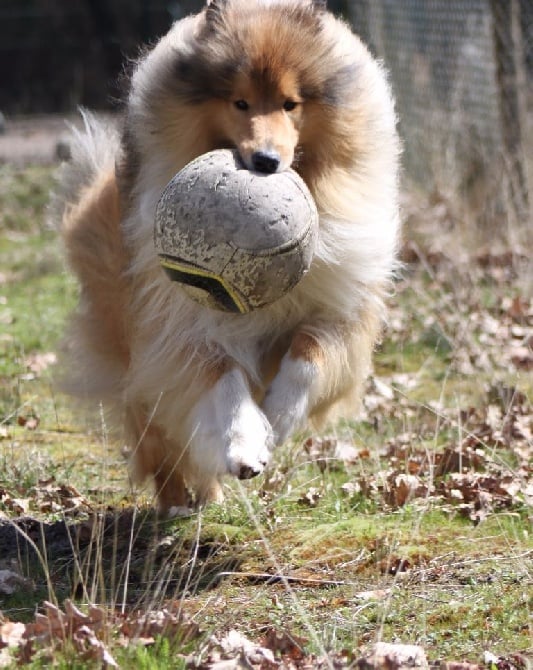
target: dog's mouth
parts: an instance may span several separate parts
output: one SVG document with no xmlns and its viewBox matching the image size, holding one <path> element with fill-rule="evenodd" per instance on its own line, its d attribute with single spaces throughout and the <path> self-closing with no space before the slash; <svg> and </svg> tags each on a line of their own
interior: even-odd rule
<svg viewBox="0 0 533 670">
<path fill-rule="evenodd" d="M 277 152 L 269 150 L 256 150 L 251 156 L 249 160 L 243 157 L 235 143 L 229 140 L 221 140 L 213 146 L 213 150 L 220 149 L 228 149 L 234 152 L 238 161 L 243 168 L 250 171 L 268 174 L 280 173 L 290 168 L 297 171 L 303 157 L 303 147 L 298 144 L 295 148 L 291 165 L 283 166 L 281 158 Z"/>
</svg>

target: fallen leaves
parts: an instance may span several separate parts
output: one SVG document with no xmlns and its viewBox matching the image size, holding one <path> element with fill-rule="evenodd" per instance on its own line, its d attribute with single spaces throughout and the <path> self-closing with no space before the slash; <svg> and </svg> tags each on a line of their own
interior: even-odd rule
<svg viewBox="0 0 533 670">
<path fill-rule="evenodd" d="M 40 423 L 40 418 L 38 415 L 29 413 L 30 414 L 19 414 L 17 417 L 17 421 L 18 425 L 27 429 L 28 430 L 36 430 Z"/>
<path fill-rule="evenodd" d="M 27 370 L 37 376 L 41 375 L 46 370 L 57 362 L 57 355 L 53 352 L 34 352 L 26 358 L 24 362 Z"/>
<path fill-rule="evenodd" d="M 360 474 L 342 485 L 341 490 L 349 498 L 362 497 L 372 499 L 393 509 L 402 507 L 417 500 L 433 500 L 468 517 L 477 524 L 493 512 L 530 503 L 533 490 L 533 408 L 525 395 L 515 388 L 500 383 L 491 385 L 485 395 L 486 401 L 479 406 L 450 411 L 441 406 L 435 409 L 440 429 L 446 429 L 452 437 L 441 449 L 424 447 L 424 436 L 419 432 L 400 433 L 386 442 L 380 452 L 374 455 L 389 467 Z M 335 438 L 315 439 L 307 440 L 306 449 L 322 471 L 324 462 L 330 463 L 336 450 Z M 388 391 L 390 387 L 374 383 L 370 386 L 373 393 L 380 397 L 379 403 L 373 397 L 367 419 L 371 420 L 374 412 L 383 412 L 385 408 L 399 399 Z M 344 461 L 347 473 L 355 462 Z M 367 457 L 363 450 L 359 450 L 358 459 Z M 312 499 L 316 505 L 320 499 L 316 494 Z"/>
<path fill-rule="evenodd" d="M 12 652 L 18 648 L 23 642 L 23 638 L 25 631 L 25 624 L 21 623 L 8 621 L 3 622 L 0 614 L 0 668 L 11 666 L 13 663 L 13 659 Z"/>
<path fill-rule="evenodd" d="M 181 611 L 181 604 L 175 600 L 154 611 L 122 613 L 92 605 L 83 610 L 67 599 L 63 609 L 47 601 L 32 623 L 16 623 L 0 618 L 0 667 L 11 666 L 15 658 L 19 666 L 31 663 L 38 657 L 52 659 L 66 649 L 78 659 L 102 667 L 118 668 L 116 650 L 133 646 L 150 647 L 160 638 L 165 638 L 176 644 L 174 658 L 181 659 L 185 667 L 201 670 L 233 670 L 243 668 L 250 670 L 309 670 L 316 669 L 405 670 L 409 668 L 423 670 L 480 670 L 484 668 L 492 670 L 527 670 L 529 661 L 525 654 L 517 653 L 502 657 L 485 650 L 482 665 L 465 661 L 428 662 L 424 648 L 418 645 L 381 641 L 369 646 L 317 654 L 309 652 L 309 639 L 269 626 L 254 640 L 240 630 L 234 628 L 208 636 Z M 389 590 L 357 594 L 361 601 L 388 598 Z M 187 655 L 179 652 L 192 641 L 201 642 L 198 647 L 201 651 Z"/>
<path fill-rule="evenodd" d="M 110 649 L 112 644 L 127 647 L 131 645 L 148 646 L 154 644 L 157 637 L 162 636 L 177 640 L 184 644 L 200 635 L 200 629 L 182 613 L 180 603 L 170 602 L 167 607 L 142 613 L 136 612 L 126 614 L 90 604 L 84 612 L 70 600 L 66 600 L 62 609 L 50 602 L 43 603 L 42 612 L 37 613 L 33 622 L 26 624 L 0 620 L 0 668 L 4 660 L 12 660 L 12 656 L 2 655 L 4 649 L 15 650 L 19 664 L 27 664 L 32 662 L 38 652 L 42 655 L 43 651 L 52 658 L 57 652 L 73 649 L 79 659 L 90 662 L 97 662 L 103 667 L 119 667 Z"/>
<path fill-rule="evenodd" d="M 447 360 L 456 372 L 466 377 L 471 377 L 480 372 L 527 372 L 533 370 L 533 300 L 528 289 L 524 289 L 518 278 L 531 272 L 531 261 L 526 254 L 508 250 L 496 253 L 485 251 L 452 257 L 447 249 L 422 250 L 415 242 L 407 242 L 402 254 L 411 267 L 411 277 L 400 286 L 400 290 L 414 290 L 413 299 L 416 315 L 405 309 L 405 301 L 397 300 L 392 306 L 388 337 L 391 341 L 400 343 L 416 341 Z M 429 275 L 430 281 L 420 282 L 421 273 Z"/>
<path fill-rule="evenodd" d="M 270 628 L 257 643 L 252 642 L 237 630 L 232 630 L 220 638 L 213 636 L 209 642 L 209 650 L 204 661 L 194 666 L 202 670 L 233 670 L 241 668 L 264 670 L 314 670 L 329 669 L 344 670 L 357 668 L 361 670 L 427 670 L 431 667 L 435 670 L 481 670 L 481 665 L 464 661 L 456 662 L 438 662 L 430 664 L 422 647 L 417 645 L 381 641 L 367 647 L 352 650 L 348 649 L 323 655 L 310 654 L 306 652 L 307 640 Z M 502 659 L 498 659 L 498 664 L 484 666 L 504 670 L 518 670 L 523 667 L 519 665 L 505 665 Z"/>
<path fill-rule="evenodd" d="M 259 644 L 252 642 L 237 630 L 232 630 L 220 638 L 212 637 L 210 641 L 210 650 L 205 661 L 198 666 L 202 670 L 225 670 L 241 668 L 256 668 L 260 670 L 306 670 L 332 668 L 339 669 L 358 668 L 362 670 L 404 670 L 408 668 L 428 670 L 429 666 L 424 650 L 420 646 L 379 642 L 368 648 L 340 651 L 321 656 L 306 652 L 307 640 L 270 627 L 262 637 Z"/>
<path fill-rule="evenodd" d="M 513 653 L 503 656 L 499 656 L 489 651 L 484 651 L 483 659 L 485 667 L 491 670 L 530 670 L 533 662 L 533 656 L 530 649 L 530 654 L 524 653 Z"/>
<path fill-rule="evenodd" d="M 410 501 L 415 498 L 426 498 L 430 493 L 430 487 L 422 482 L 420 478 L 414 475 L 394 472 L 388 475 L 383 491 L 384 497 L 388 504 L 394 507 L 401 507 Z"/>
<path fill-rule="evenodd" d="M 356 463 L 359 459 L 368 457 L 368 450 L 364 449 L 359 450 L 355 448 L 353 444 L 347 441 L 334 438 L 322 437 L 313 436 L 304 441 L 303 448 L 309 459 L 316 464 L 319 469 L 323 472 L 327 469 L 332 470 L 338 470 L 345 466 Z"/>
<path fill-rule="evenodd" d="M 363 670 L 380 670 L 385 668 L 388 670 L 400 670 L 404 668 L 418 668 L 426 670 L 430 667 L 422 647 L 413 645 L 397 644 L 392 644 L 384 642 L 378 642 L 375 646 L 368 651 L 357 663 L 357 667 Z"/>
<path fill-rule="evenodd" d="M 401 433 L 388 440 L 376 457 L 384 459 L 388 467 L 374 471 L 357 467 L 357 477 L 344 483 L 340 488 L 347 498 L 368 498 L 395 510 L 418 500 L 432 500 L 471 519 L 477 525 L 493 512 L 531 503 L 533 491 L 533 409 L 526 396 L 515 388 L 499 383 L 491 386 L 486 393 L 486 401 L 479 406 L 452 412 L 441 406 L 435 410 L 441 427 L 456 435 L 439 450 L 424 448 L 422 434 L 411 432 Z M 312 438 L 305 440 L 304 449 L 307 456 L 320 470 L 344 470 L 350 473 L 358 463 L 371 457 L 367 448 L 360 449 L 334 437 Z M 374 381 L 371 385 L 373 394 L 367 420 L 398 400 L 391 387 Z M 312 508 L 319 506 L 325 492 L 320 487 L 313 486 L 306 489 L 297 500 L 300 504 Z M 511 459 L 512 465 L 505 465 Z"/>
<path fill-rule="evenodd" d="M 44 480 L 40 480 L 28 489 L 24 489 L 24 496 L 19 497 L 0 487 L 0 508 L 10 512 L 15 516 L 21 516 L 31 512 L 45 514 L 56 513 L 60 512 L 67 517 L 90 511 L 92 507 L 88 500 L 72 485 L 56 482 L 55 477 Z"/>
<path fill-rule="evenodd" d="M 492 512 L 527 503 L 531 496 L 531 482 L 512 471 L 502 472 L 501 468 L 495 468 L 495 474 L 479 473 L 467 469 L 472 461 L 471 454 L 450 447 L 435 461 L 436 467 L 427 461 L 426 467 L 420 467 L 417 476 L 396 470 L 380 471 L 372 475 L 367 475 L 354 482 L 347 482 L 340 488 L 348 497 L 361 496 L 378 499 L 391 508 L 398 508 L 417 500 L 435 499 L 450 506 L 478 523 Z M 476 455 L 474 462 L 478 463 L 480 456 Z"/>
<path fill-rule="evenodd" d="M 30 663 L 35 653 L 36 647 L 45 648 L 51 653 L 65 646 L 68 640 L 79 657 L 86 661 L 96 661 L 111 667 L 119 667 L 101 637 L 106 625 L 106 611 L 94 606 L 89 606 L 89 611 L 86 615 L 74 605 L 71 601 L 67 599 L 64 612 L 50 602 L 44 602 L 44 613 L 36 613 L 34 622 L 26 625 L 19 651 L 19 659 L 24 663 Z"/>
<path fill-rule="evenodd" d="M 277 665 L 273 652 L 267 647 L 252 642 L 237 630 L 230 630 L 226 635 L 220 638 L 213 636 L 210 641 L 210 651 L 205 662 L 198 667 L 213 670 L 225 670 L 231 668 L 276 667 Z"/>
<path fill-rule="evenodd" d="M 316 507 L 322 497 L 322 493 L 320 489 L 316 487 L 310 487 L 303 495 L 298 498 L 298 502 L 309 507 Z"/>
</svg>

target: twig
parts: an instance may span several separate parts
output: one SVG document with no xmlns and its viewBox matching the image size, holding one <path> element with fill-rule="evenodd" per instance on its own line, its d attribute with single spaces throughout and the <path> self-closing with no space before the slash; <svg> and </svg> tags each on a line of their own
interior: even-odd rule
<svg viewBox="0 0 533 670">
<path fill-rule="evenodd" d="M 285 582 L 307 584 L 317 586 L 329 586 L 352 585 L 356 583 L 340 580 L 332 580 L 311 578 L 278 574 L 232 571 L 222 571 L 217 574 L 217 577 L 228 577 L 232 576 L 252 582 L 271 584 L 281 583 Z"/>
</svg>

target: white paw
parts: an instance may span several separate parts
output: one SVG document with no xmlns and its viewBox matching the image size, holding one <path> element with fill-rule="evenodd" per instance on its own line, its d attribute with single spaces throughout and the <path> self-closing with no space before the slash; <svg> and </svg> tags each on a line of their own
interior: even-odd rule
<svg viewBox="0 0 533 670">
<path fill-rule="evenodd" d="M 241 479 L 248 479 L 261 473 L 269 461 L 272 444 L 272 432 L 269 424 L 263 413 L 252 399 L 247 383 L 241 371 L 235 369 L 222 376 L 212 389 L 206 394 L 195 410 L 192 421 L 192 435 L 190 449 L 190 459 L 198 474 L 203 479 L 208 476 L 217 477 L 226 474 L 232 474 Z"/>
<path fill-rule="evenodd" d="M 225 438 L 226 444 L 227 463 L 228 471 L 241 479 L 248 479 L 261 473 L 270 459 L 271 448 L 273 444 L 271 428 L 264 415 L 250 397 L 242 401 L 236 412 L 230 428 Z"/>
<path fill-rule="evenodd" d="M 281 445 L 293 434 L 306 426 L 312 399 L 312 387 L 319 371 L 315 364 L 285 355 L 280 370 L 267 391 L 263 404 L 263 410 L 274 431 L 274 440 L 276 445 Z"/>
</svg>

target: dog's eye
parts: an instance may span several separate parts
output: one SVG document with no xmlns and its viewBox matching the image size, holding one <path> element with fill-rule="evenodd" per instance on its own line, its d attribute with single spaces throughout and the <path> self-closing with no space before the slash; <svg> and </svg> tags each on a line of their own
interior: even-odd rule
<svg viewBox="0 0 533 670">
<path fill-rule="evenodd" d="M 293 111 L 296 107 L 298 103 L 292 100 L 288 99 L 283 104 L 283 109 L 288 112 Z"/>
<path fill-rule="evenodd" d="M 246 111 L 249 109 L 249 105 L 245 100 L 241 99 L 235 101 L 234 104 L 236 108 L 242 111 Z"/>
</svg>

